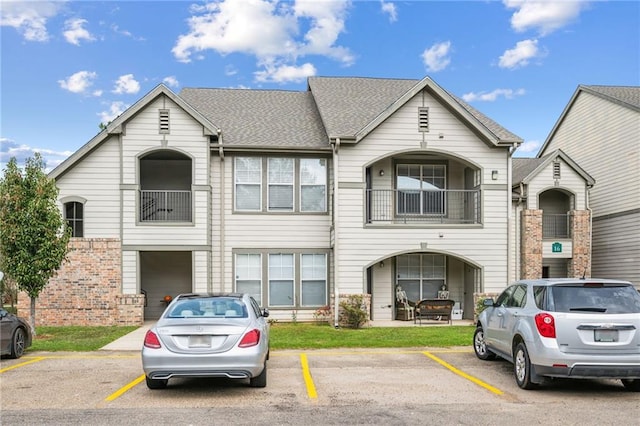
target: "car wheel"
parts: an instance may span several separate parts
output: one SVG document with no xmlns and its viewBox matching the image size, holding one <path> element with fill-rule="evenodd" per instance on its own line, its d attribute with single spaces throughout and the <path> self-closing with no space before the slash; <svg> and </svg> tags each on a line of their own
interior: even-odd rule
<svg viewBox="0 0 640 426">
<path fill-rule="evenodd" d="M 146 384 L 149 389 L 165 389 L 168 383 L 168 379 L 151 379 L 148 377 L 146 377 Z"/>
<path fill-rule="evenodd" d="M 250 378 L 250 386 L 253 387 L 263 388 L 266 387 L 267 381 L 267 365 L 265 361 L 264 367 L 262 371 L 258 376 Z"/>
<path fill-rule="evenodd" d="M 14 333 L 11 344 L 11 350 L 10 357 L 15 359 L 20 357 L 24 354 L 25 348 L 25 343 L 26 337 L 24 329 L 20 328 L 17 328 Z"/>
<path fill-rule="evenodd" d="M 520 388 L 529 390 L 535 388 L 536 386 L 531 380 L 531 366 L 529 356 L 525 344 L 522 342 L 516 346 L 513 365 L 515 378 L 517 383 Z"/>
<path fill-rule="evenodd" d="M 473 340 L 474 344 L 474 351 L 477 357 L 482 360 L 490 360 L 495 358 L 495 354 L 487 348 L 483 328 L 480 326 L 475 329 Z"/>
<path fill-rule="evenodd" d="M 640 392 L 640 379 L 622 379 L 621 381 L 625 388 L 629 391 L 636 392 Z"/>
</svg>

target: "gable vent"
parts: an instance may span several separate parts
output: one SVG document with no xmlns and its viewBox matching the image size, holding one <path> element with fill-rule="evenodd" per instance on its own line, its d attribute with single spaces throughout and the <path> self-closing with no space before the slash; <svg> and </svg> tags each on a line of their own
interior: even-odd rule
<svg viewBox="0 0 640 426">
<path fill-rule="evenodd" d="M 159 133 L 162 134 L 168 134 L 170 129 L 169 110 L 167 109 L 163 109 L 159 110 Z"/>
<path fill-rule="evenodd" d="M 419 131 L 422 132 L 428 132 L 429 130 L 429 111 L 428 107 L 420 107 L 418 108 L 419 118 Z"/>
<path fill-rule="evenodd" d="M 561 163 L 559 162 L 554 162 L 553 165 L 553 178 L 557 180 L 559 180 L 561 176 Z"/>
</svg>

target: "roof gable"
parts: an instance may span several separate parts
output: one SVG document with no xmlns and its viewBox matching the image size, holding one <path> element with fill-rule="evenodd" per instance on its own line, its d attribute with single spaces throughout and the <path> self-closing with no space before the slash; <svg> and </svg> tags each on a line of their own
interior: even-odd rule
<svg viewBox="0 0 640 426">
<path fill-rule="evenodd" d="M 561 150 L 556 150 L 543 157 L 533 158 L 513 158 L 512 171 L 512 188 L 522 184 L 527 184 L 551 163 L 558 159 L 562 160 L 584 179 L 588 186 L 594 186 L 595 180 L 583 169 L 566 154 Z"/>
<path fill-rule="evenodd" d="M 111 122 L 99 133 L 49 173 L 50 178 L 57 179 L 72 167 L 85 156 L 95 149 L 112 135 L 122 133 L 124 124 L 157 98 L 164 95 L 169 98 L 188 113 L 203 126 L 203 131 L 205 135 L 214 135 L 219 133 L 220 129 L 208 120 L 190 105 L 164 85 L 160 84 L 153 89 Z"/>
<path fill-rule="evenodd" d="M 501 126 L 460 99 L 450 94 L 428 77 L 421 80 L 410 80 L 340 77 L 311 77 L 308 81 L 309 90 L 312 92 L 329 138 L 342 138 L 358 142 L 421 91 L 427 90 L 477 134 L 493 145 L 522 143 L 522 139 Z"/>
</svg>

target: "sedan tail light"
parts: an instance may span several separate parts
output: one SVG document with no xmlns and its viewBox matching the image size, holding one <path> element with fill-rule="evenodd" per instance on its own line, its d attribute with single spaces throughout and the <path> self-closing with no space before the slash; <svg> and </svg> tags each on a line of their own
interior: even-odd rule
<svg viewBox="0 0 640 426">
<path fill-rule="evenodd" d="M 145 347 L 155 349 L 161 348 L 161 345 L 158 336 L 153 332 L 149 330 L 145 335 L 144 344 Z"/>
<path fill-rule="evenodd" d="M 539 333 L 542 337 L 556 338 L 555 322 L 554 318 L 551 314 L 547 313 L 539 313 L 535 315 L 535 321 L 537 329 Z"/>
<path fill-rule="evenodd" d="M 254 346 L 258 344 L 260 340 L 260 331 L 257 329 L 253 329 L 245 334 L 241 340 L 238 346 L 243 348 L 250 347 Z"/>
</svg>

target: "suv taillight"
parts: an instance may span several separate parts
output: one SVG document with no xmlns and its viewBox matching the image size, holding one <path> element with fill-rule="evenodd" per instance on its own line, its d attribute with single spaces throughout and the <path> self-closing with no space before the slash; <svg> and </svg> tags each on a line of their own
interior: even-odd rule
<svg viewBox="0 0 640 426">
<path fill-rule="evenodd" d="M 535 315 L 535 321 L 537 329 L 539 333 L 542 337 L 556 338 L 555 322 L 554 318 L 551 314 L 547 313 L 539 313 Z"/>
<path fill-rule="evenodd" d="M 149 330 L 145 335 L 144 344 L 145 347 L 155 349 L 161 348 L 161 345 L 159 339 L 155 333 Z"/>
<path fill-rule="evenodd" d="M 245 334 L 241 340 L 238 346 L 243 348 L 250 347 L 254 346 L 258 344 L 260 339 L 260 331 L 257 329 L 253 329 Z"/>
</svg>

